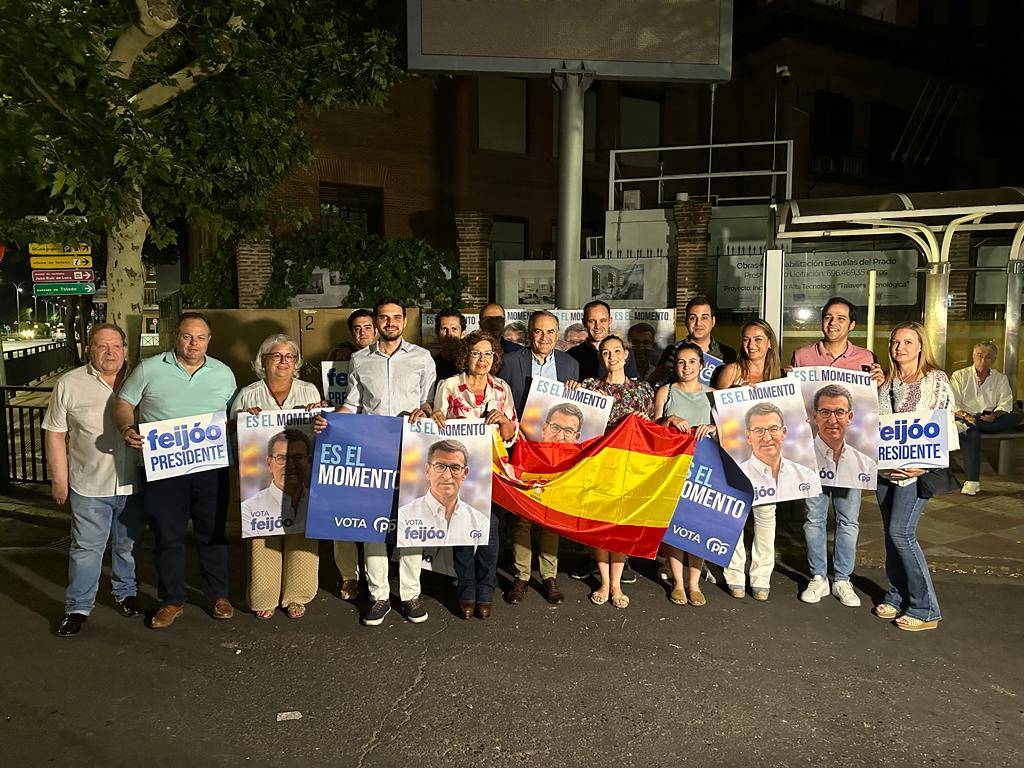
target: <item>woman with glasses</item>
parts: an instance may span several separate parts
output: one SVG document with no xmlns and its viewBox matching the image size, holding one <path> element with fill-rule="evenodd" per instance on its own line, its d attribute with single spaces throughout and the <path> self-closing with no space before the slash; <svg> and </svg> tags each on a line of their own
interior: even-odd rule
<svg viewBox="0 0 1024 768">
<path fill-rule="evenodd" d="M 655 397 L 654 412 L 661 424 L 672 427 L 685 434 L 694 433 L 697 440 L 718 434 L 711 417 L 710 388 L 701 383 L 699 376 L 703 366 L 703 352 L 697 344 L 685 341 L 675 349 L 673 361 L 677 382 L 659 387 Z M 674 585 L 670 595 L 671 602 L 678 605 L 690 604 L 698 607 L 706 604 L 706 599 L 700 588 L 700 579 L 704 565 L 704 559 L 674 547 L 664 545 Z M 684 560 L 687 568 L 687 578 L 683 576 Z"/>
<path fill-rule="evenodd" d="M 278 605 L 283 606 L 288 618 L 299 619 L 305 614 L 305 605 L 315 597 L 318 586 L 318 541 L 307 539 L 303 533 L 250 538 L 249 577 L 247 591 L 251 609 L 258 619 L 271 619 Z M 287 334 L 274 334 L 264 340 L 252 365 L 258 380 L 240 390 L 231 408 L 233 419 L 240 410 L 255 415 L 264 410 L 284 410 L 305 409 L 325 405 L 316 385 L 297 379 L 302 360 L 297 343 Z M 307 454 L 304 467 L 292 466 L 303 461 L 298 455 L 301 450 L 282 440 L 277 444 L 285 449 L 268 457 L 268 462 L 277 461 L 280 471 L 303 469 L 307 477 L 304 491 L 308 494 L 308 474 L 312 458 Z"/>
<path fill-rule="evenodd" d="M 741 328 L 741 347 L 736 361 L 724 366 L 717 382 L 717 389 L 752 385 L 783 377 L 779 347 L 774 331 L 766 321 L 758 319 L 746 322 Z M 760 601 L 768 601 L 771 576 L 774 570 L 775 552 L 776 504 L 754 505 L 751 510 L 754 521 L 753 541 L 750 554 L 749 577 L 753 599 Z M 738 599 L 745 598 L 747 555 L 743 535 L 738 541 L 729 565 L 724 570 L 724 577 L 731 596 Z M 781 424 L 757 428 L 762 438 L 766 431 L 774 439 L 780 439 Z"/>
<path fill-rule="evenodd" d="M 925 469 L 879 470 L 876 494 L 884 526 L 885 570 L 891 587 L 873 611 L 879 618 L 894 621 L 901 630 L 917 632 L 937 628 L 941 613 L 924 553 L 916 537 L 916 528 L 928 500 L 919 494 L 918 481 Z M 880 415 L 944 409 L 950 414 L 948 430 L 950 452 L 959 448 L 958 434 L 951 415 L 955 409 L 955 397 L 946 374 L 938 365 L 932 354 L 928 335 L 921 324 L 912 321 L 896 324 L 891 333 L 889 343 L 890 368 L 878 393 Z"/>
<path fill-rule="evenodd" d="M 494 336 L 482 331 L 475 331 L 462 338 L 454 365 L 460 373 L 437 383 L 431 418 L 442 428 L 448 419 L 484 418 L 487 424 L 494 424 L 506 446 L 510 446 L 518 436 L 519 427 L 510 386 L 495 375 L 503 363 L 500 343 Z M 490 532 L 488 542 L 477 546 L 456 546 L 451 549 L 458 584 L 457 589 L 461 617 L 467 621 L 475 615 L 482 620 L 491 619 L 494 592 L 497 584 L 496 570 L 498 554 L 498 522 L 493 507 L 490 513 Z"/>
<path fill-rule="evenodd" d="M 615 335 L 608 335 L 601 341 L 598 349 L 601 360 L 608 373 L 603 379 L 587 378 L 580 382 L 565 382 L 568 388 L 580 387 L 612 396 L 613 402 L 606 432 L 610 430 L 630 414 L 634 413 L 646 419 L 654 418 L 654 391 L 648 382 L 628 378 L 625 373 L 625 364 L 629 353 L 623 340 Z M 594 605 L 602 605 L 609 601 L 615 608 L 626 609 L 631 599 L 622 591 L 621 580 L 626 558 L 624 554 L 594 547 L 594 553 L 601 585 L 589 596 Z"/>
</svg>

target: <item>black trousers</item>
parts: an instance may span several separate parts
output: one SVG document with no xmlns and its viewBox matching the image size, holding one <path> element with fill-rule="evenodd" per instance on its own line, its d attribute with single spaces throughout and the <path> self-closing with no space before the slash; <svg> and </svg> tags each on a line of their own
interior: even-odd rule
<svg viewBox="0 0 1024 768">
<path fill-rule="evenodd" d="M 158 580 L 158 594 L 163 605 L 182 605 L 186 602 L 185 547 L 188 522 L 191 518 L 198 553 L 203 589 L 209 601 L 228 596 L 228 548 L 225 531 L 229 491 L 228 469 L 215 469 L 188 475 L 146 482 L 143 492 L 143 503 L 148 522 L 155 535 L 155 557 Z"/>
</svg>

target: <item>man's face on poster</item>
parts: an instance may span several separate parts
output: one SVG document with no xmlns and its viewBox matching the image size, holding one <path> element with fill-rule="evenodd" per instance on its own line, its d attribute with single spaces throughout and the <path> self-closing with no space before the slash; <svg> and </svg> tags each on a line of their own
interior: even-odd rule
<svg viewBox="0 0 1024 768">
<path fill-rule="evenodd" d="M 438 449 L 434 452 L 426 467 L 426 473 L 429 485 L 434 496 L 440 498 L 458 496 L 461 485 L 468 473 L 467 458 L 459 451 L 447 451 Z"/>
<path fill-rule="evenodd" d="M 846 397 L 841 396 L 837 397 L 820 396 L 814 411 L 814 422 L 818 433 L 825 440 L 833 444 L 844 440 L 846 430 L 852 422 L 853 414 L 850 404 Z"/>
<path fill-rule="evenodd" d="M 785 426 L 778 414 L 772 413 L 768 414 L 758 414 L 750 417 L 750 425 L 746 433 L 748 441 L 756 458 L 766 464 L 770 465 L 780 458 L 782 445 L 787 433 Z"/>
<path fill-rule="evenodd" d="M 309 475 L 309 450 L 306 444 L 300 440 L 289 441 L 282 439 L 275 442 L 271 454 L 267 459 L 267 465 L 272 475 L 274 485 L 280 490 L 305 486 Z"/>
<path fill-rule="evenodd" d="M 581 428 L 580 420 L 575 416 L 561 412 L 555 411 L 550 413 L 542 426 L 542 441 L 546 442 L 567 443 L 573 443 L 579 439 Z"/>
</svg>

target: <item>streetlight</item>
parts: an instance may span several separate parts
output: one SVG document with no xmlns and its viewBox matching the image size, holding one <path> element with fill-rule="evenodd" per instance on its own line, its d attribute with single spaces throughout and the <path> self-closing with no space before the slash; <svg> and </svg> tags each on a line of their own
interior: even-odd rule
<svg viewBox="0 0 1024 768">
<path fill-rule="evenodd" d="M 12 284 L 16 287 L 16 316 L 15 331 L 17 332 L 20 327 L 20 295 L 23 291 L 22 287 L 23 283 L 14 283 L 12 280 Z"/>
</svg>

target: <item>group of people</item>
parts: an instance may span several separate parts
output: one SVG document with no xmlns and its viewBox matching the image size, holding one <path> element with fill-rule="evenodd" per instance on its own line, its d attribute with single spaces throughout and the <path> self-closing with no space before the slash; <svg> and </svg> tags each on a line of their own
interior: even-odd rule
<svg viewBox="0 0 1024 768">
<path fill-rule="evenodd" d="M 133 548 L 147 522 L 154 533 L 159 608 L 149 621 L 154 630 L 171 626 L 186 604 L 185 551 L 187 523 L 192 522 L 203 588 L 213 619 L 230 619 L 226 525 L 229 486 L 228 469 L 214 469 L 157 481 L 141 478 L 139 424 L 224 410 L 231 413 L 327 407 L 317 387 L 298 378 L 303 356 L 294 338 L 278 333 L 263 341 L 252 365 L 258 380 L 239 390 L 230 368 L 206 353 L 213 332 L 203 314 L 188 311 L 181 316 L 174 348 L 128 369 L 124 331 L 111 324 L 93 326 L 87 337 L 88 363 L 58 380 L 43 424 L 55 501 L 70 502 L 72 517 L 69 581 L 59 636 L 77 636 L 94 607 L 106 543 L 112 541 L 112 587 L 117 611 L 126 617 L 140 615 Z M 405 339 L 406 308 L 390 298 L 347 318 L 351 335 L 349 390 L 338 411 L 437 421 L 481 417 L 494 426 L 503 442 L 514 452 L 531 380 L 539 376 L 611 395 L 613 403 L 608 430 L 632 413 L 703 440 L 717 437 L 709 391 L 779 379 L 786 374 L 774 330 L 762 319 L 744 323 L 738 353 L 714 338 L 715 308 L 706 297 L 694 297 L 685 307 L 687 337 L 672 348 L 669 365 L 651 366 L 642 376 L 628 342 L 610 332 L 611 311 L 603 301 L 584 306 L 581 342 L 562 352 L 557 316 L 544 310 L 529 317 L 525 347 L 505 338 L 505 310 L 493 302 L 480 310 L 480 330 L 467 334 L 465 317 L 450 309 L 435 318 L 442 350 L 435 356 Z M 833 366 L 869 372 L 877 385 L 881 414 L 944 407 L 962 425 L 967 494 L 978 493 L 978 437 L 984 432 L 1013 428 L 1019 421 L 1005 377 L 991 369 L 996 349 L 985 342 L 974 349 L 974 365 L 949 378 L 935 363 L 925 329 L 915 321 L 897 324 L 890 337 L 887 369 L 848 338 L 857 321 L 855 305 L 837 296 L 821 309 L 822 340 L 795 351 L 790 366 Z M 928 500 L 917 488 L 922 469 L 879 471 L 876 490 L 885 530 L 886 572 L 891 588 L 872 612 L 909 632 L 935 628 L 942 615 L 915 530 Z M 510 606 L 522 603 L 529 593 L 535 553 L 543 598 L 553 605 L 565 601 L 557 580 L 559 536 L 524 519 L 493 507 L 488 541 L 452 550 L 460 616 L 489 620 L 497 587 L 500 514 L 512 536 L 512 581 L 503 598 Z M 831 592 L 845 606 L 861 605 L 850 580 L 855 564 L 861 491 L 827 486 L 804 503 L 809 580 L 799 599 L 815 604 Z M 280 608 L 292 619 L 301 618 L 318 589 L 318 542 L 298 533 L 249 538 L 248 605 L 258 619 L 269 619 Z M 723 575 L 732 597 L 768 600 L 774 566 L 775 505 L 755 504 L 750 559 L 742 536 Z M 267 460 L 284 505 L 301 503 L 312 458 L 309 442 L 283 434 L 270 441 Z M 600 549 L 571 576 L 596 579 L 590 602 L 624 609 L 630 604 L 622 586 L 637 579 L 623 554 Z M 666 545 L 660 575 L 670 584 L 669 599 L 677 605 L 706 605 L 700 583 L 705 563 L 699 558 Z M 384 543 L 360 545 L 370 604 L 360 619 L 367 626 L 380 625 L 391 610 L 388 549 Z M 852 406 L 839 395 L 815 404 L 816 447 L 840 468 L 856 458 L 840 439 Z M 404 546 L 395 551 L 402 614 L 413 624 L 429 619 L 420 588 L 422 549 Z M 749 442 L 763 442 L 758 469 L 776 480 L 787 470 L 778 448 L 783 416 L 768 410 L 746 426 Z M 340 598 L 354 601 L 360 594 L 360 558 L 356 543 L 334 542 Z M 541 432 L 545 442 L 578 442 L 583 416 L 571 406 L 550 409 Z M 431 464 L 439 478 L 429 493 L 465 479 L 466 461 L 455 451 Z M 826 531 L 829 506 L 834 510 L 836 529 L 830 586 Z M 724 362 L 709 385 L 700 382 L 706 354 Z M 452 500 L 440 490 L 433 502 L 441 519 L 449 519 Z"/>
</svg>

